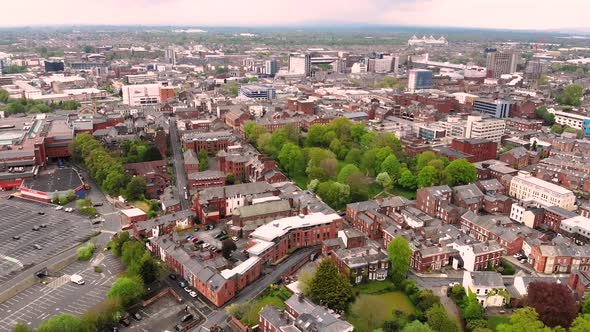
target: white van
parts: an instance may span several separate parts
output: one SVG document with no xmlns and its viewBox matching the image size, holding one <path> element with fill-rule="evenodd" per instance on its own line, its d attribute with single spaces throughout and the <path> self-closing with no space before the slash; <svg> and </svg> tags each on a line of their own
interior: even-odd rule
<svg viewBox="0 0 590 332">
<path fill-rule="evenodd" d="M 85 282 L 82 276 L 78 275 L 79 274 L 75 274 L 70 277 L 71 282 L 75 283 L 79 285 L 84 285 L 85 283 Z"/>
</svg>

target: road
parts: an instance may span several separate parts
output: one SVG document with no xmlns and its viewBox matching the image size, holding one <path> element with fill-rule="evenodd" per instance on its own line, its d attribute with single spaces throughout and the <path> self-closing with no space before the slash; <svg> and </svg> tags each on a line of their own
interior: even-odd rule
<svg viewBox="0 0 590 332">
<path fill-rule="evenodd" d="M 312 247 L 298 250 L 277 267 L 270 273 L 254 282 L 244 289 L 235 297 L 222 308 L 219 308 L 211 314 L 203 325 L 204 327 L 209 328 L 215 325 L 224 327 L 229 317 L 226 312 L 225 307 L 234 303 L 241 304 L 250 301 L 256 297 L 262 292 L 271 284 L 277 282 L 289 269 L 295 265 L 304 257 L 311 254 L 316 249 Z"/>
<path fill-rule="evenodd" d="M 178 196 L 181 206 L 182 210 L 190 208 L 190 204 L 189 200 L 185 199 L 184 192 L 184 188 L 187 188 L 188 184 L 187 176 L 184 167 L 182 145 L 180 141 L 180 137 L 178 131 L 175 118 L 171 117 L 169 121 L 170 145 L 173 153 L 173 161 L 175 170 L 177 186 L 175 191 Z"/>
</svg>

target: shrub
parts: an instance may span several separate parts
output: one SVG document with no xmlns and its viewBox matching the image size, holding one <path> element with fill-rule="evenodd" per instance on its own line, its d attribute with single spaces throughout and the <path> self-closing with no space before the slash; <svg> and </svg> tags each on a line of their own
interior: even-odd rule
<svg viewBox="0 0 590 332">
<path fill-rule="evenodd" d="M 97 212 L 96 208 L 89 206 L 91 207 L 83 207 L 79 209 L 80 212 L 86 214 L 90 215 L 94 215 L 98 213 Z"/>
<path fill-rule="evenodd" d="M 101 267 L 99 266 L 94 266 L 94 272 L 98 273 L 102 273 L 103 271 Z"/>
<path fill-rule="evenodd" d="M 85 246 L 77 249 L 78 259 L 81 261 L 87 261 L 91 259 L 95 250 L 96 246 L 92 243 L 90 243 Z"/>
</svg>

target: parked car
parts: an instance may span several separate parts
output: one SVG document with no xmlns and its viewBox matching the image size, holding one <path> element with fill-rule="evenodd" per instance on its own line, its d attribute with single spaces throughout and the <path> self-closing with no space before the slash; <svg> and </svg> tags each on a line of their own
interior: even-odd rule
<svg viewBox="0 0 590 332">
<path fill-rule="evenodd" d="M 180 283 L 179 281 L 179 285 L 181 288 L 185 288 L 186 286 L 186 284 L 185 283 L 181 281 Z"/>
<path fill-rule="evenodd" d="M 61 206 L 57 206 L 56 205 L 55 210 L 61 210 L 65 207 Z"/>
<path fill-rule="evenodd" d="M 39 227 L 43 228 L 47 228 L 48 226 L 49 225 L 44 223 L 39 225 L 41 226 Z"/>
<path fill-rule="evenodd" d="M 175 327 L 175 331 L 182 331 L 183 328 L 181 324 L 177 324 Z"/>
<path fill-rule="evenodd" d="M 234 241 L 238 241 L 240 239 L 236 236 L 232 236 L 232 240 Z"/>
<path fill-rule="evenodd" d="M 36 225 L 34 226 L 33 226 L 32 230 L 35 231 L 39 231 L 40 229 L 40 227 Z"/>
<path fill-rule="evenodd" d="M 181 318 L 181 322 L 185 322 L 190 320 L 193 319 L 193 315 L 191 314 L 187 314 L 185 315 Z"/>
<path fill-rule="evenodd" d="M 98 203 L 93 203 L 93 207 L 98 207 L 103 206 L 103 203 L 101 202 L 96 202 Z"/>
<path fill-rule="evenodd" d="M 169 273 L 169 278 L 172 280 L 176 280 L 177 278 L 176 274 L 172 273 L 170 275 Z"/>
<path fill-rule="evenodd" d="M 38 250 L 41 250 L 42 249 L 41 245 L 37 244 L 34 244 L 33 247 Z"/>
<path fill-rule="evenodd" d="M 197 292 L 193 291 L 192 290 L 189 294 L 192 298 L 196 298 L 197 296 Z"/>
<path fill-rule="evenodd" d="M 141 317 L 140 313 L 134 313 L 133 316 L 134 319 L 138 321 L 142 320 L 142 315 Z"/>
<path fill-rule="evenodd" d="M 523 259 L 520 260 L 520 263 L 525 264 L 529 261 L 528 260 L 523 258 Z"/>
<path fill-rule="evenodd" d="M 199 245 L 200 245 L 204 243 L 204 241 L 203 240 L 199 240 L 194 244 Z"/>
<path fill-rule="evenodd" d="M 38 214 L 41 215 L 45 215 L 45 212 L 41 211 L 39 211 Z"/>
<path fill-rule="evenodd" d="M 131 323 L 130 323 L 129 319 L 125 318 L 124 318 L 120 320 L 121 324 L 127 327 L 130 326 Z"/>
<path fill-rule="evenodd" d="M 15 235 L 11 238 L 14 240 L 19 240 L 21 237 L 19 235 Z"/>
</svg>

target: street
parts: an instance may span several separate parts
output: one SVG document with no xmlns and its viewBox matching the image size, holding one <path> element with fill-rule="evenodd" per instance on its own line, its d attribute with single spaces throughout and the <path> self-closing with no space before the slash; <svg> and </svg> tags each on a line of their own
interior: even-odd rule
<svg viewBox="0 0 590 332">
<path fill-rule="evenodd" d="M 174 119 L 172 116 L 169 120 L 170 144 L 173 154 L 173 160 L 176 176 L 176 193 L 180 202 L 182 210 L 190 208 L 190 200 L 185 199 L 184 192 L 188 185 L 187 176 L 184 168 L 183 153 L 175 117 Z"/>
</svg>

